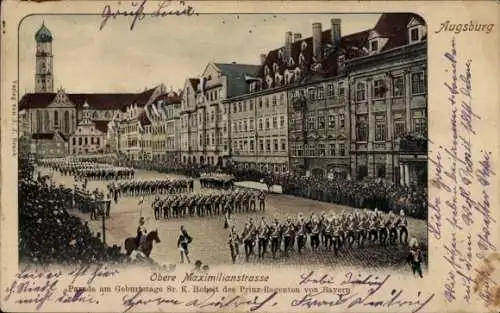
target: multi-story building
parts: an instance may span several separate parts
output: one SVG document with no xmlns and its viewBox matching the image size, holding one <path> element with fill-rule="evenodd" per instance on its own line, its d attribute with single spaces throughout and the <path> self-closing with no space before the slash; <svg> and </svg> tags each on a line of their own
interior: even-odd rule
<svg viewBox="0 0 500 313">
<path fill-rule="evenodd" d="M 415 135 L 426 135 L 426 101 L 425 78 L 427 57 L 425 24 L 418 16 L 411 14 L 389 13 L 381 16 L 374 28 L 345 36 L 341 35 L 340 19 L 331 19 L 331 29 L 323 32 L 319 23 L 313 23 L 313 36 L 292 45 L 292 51 L 299 49 L 299 68 L 303 74 L 301 78 L 289 92 L 289 132 L 291 167 L 293 172 L 309 175 L 361 179 L 366 177 L 387 179 L 407 185 L 418 180 L 424 181 L 426 173 L 427 150 L 425 145 L 412 144 L 406 135 L 402 147 L 400 138 L 409 132 Z"/>
<path fill-rule="evenodd" d="M 427 62 L 427 36 L 425 23 L 419 16 L 412 14 L 383 14 L 373 29 L 367 31 L 367 36 L 363 44 L 365 54 L 354 57 L 346 57 L 345 65 L 348 69 L 349 83 L 351 91 L 350 111 L 351 127 L 351 175 L 359 180 L 368 177 L 381 178 L 394 181 L 404 185 L 427 184 L 427 91 L 426 84 Z M 421 145 L 419 137 L 424 138 Z"/>
<path fill-rule="evenodd" d="M 147 107 L 145 111 L 151 123 L 151 130 L 152 134 L 151 139 L 152 159 L 156 161 L 159 160 L 163 161 L 167 160 L 180 162 L 180 147 L 179 114 L 181 102 L 180 98 L 177 93 L 172 91 L 159 97 Z"/>
<path fill-rule="evenodd" d="M 89 103 L 85 103 L 83 106 L 83 117 L 78 124 L 75 132 L 69 137 L 69 151 L 72 155 L 95 153 L 104 153 L 106 144 L 105 140 L 107 132 L 107 123 L 95 122 L 91 120 L 91 111 Z"/>
<path fill-rule="evenodd" d="M 229 64 L 215 63 L 209 63 L 203 72 L 199 81 L 187 79 L 183 92 L 184 96 L 181 111 L 181 124 L 182 160 L 204 164 L 224 166 L 229 158 L 230 152 L 229 106 L 224 100 L 247 92 L 246 76 L 256 76 L 259 69 L 257 65 L 240 64 L 234 63 Z M 196 140 L 198 145 L 186 147 L 189 143 Z"/>
<path fill-rule="evenodd" d="M 114 128 L 112 133 L 109 133 L 108 137 L 115 136 L 118 144 L 120 153 L 132 160 L 152 159 L 153 152 L 152 147 L 152 136 L 151 121 L 146 110 L 155 100 L 166 92 L 164 84 L 161 84 L 154 88 L 146 90 L 135 98 L 129 105 L 124 107 L 118 115 L 118 127 Z"/>
<path fill-rule="evenodd" d="M 29 142 L 30 149 L 29 152 L 35 155 L 45 157 L 65 157 L 68 153 L 68 139 L 65 135 L 60 132 L 55 132 L 51 133 L 40 133 L 32 134 L 31 139 Z"/>
<path fill-rule="evenodd" d="M 230 113 L 231 149 L 231 159 L 236 165 L 251 168 L 255 168 L 263 171 L 282 172 L 287 172 L 289 164 L 288 149 L 287 94 L 285 89 L 281 87 L 266 89 L 261 89 L 260 79 L 252 77 L 246 77 L 249 85 L 249 93 L 228 99 Z"/>
</svg>

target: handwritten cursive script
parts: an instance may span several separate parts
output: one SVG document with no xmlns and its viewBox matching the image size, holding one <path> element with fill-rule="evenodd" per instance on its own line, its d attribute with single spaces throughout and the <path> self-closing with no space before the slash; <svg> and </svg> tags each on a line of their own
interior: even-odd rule
<svg viewBox="0 0 500 313">
<path fill-rule="evenodd" d="M 112 8 L 110 4 L 105 6 L 101 14 L 102 20 L 98 30 L 102 30 L 107 24 L 111 17 L 114 21 L 118 16 L 131 17 L 130 30 L 133 30 L 137 23 L 147 17 L 186 16 L 198 15 L 193 7 L 187 4 L 183 0 L 176 2 L 178 7 L 173 7 L 174 3 L 172 0 L 166 0 L 158 3 L 156 7 L 148 13 L 146 6 L 149 0 L 143 0 L 140 2 L 131 1 L 131 7 L 127 8 Z"/>
</svg>

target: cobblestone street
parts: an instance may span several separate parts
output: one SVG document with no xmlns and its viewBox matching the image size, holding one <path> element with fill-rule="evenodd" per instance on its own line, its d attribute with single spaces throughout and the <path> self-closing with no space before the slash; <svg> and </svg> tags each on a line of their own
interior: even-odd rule
<svg viewBox="0 0 500 313">
<path fill-rule="evenodd" d="M 193 239 L 190 248 L 191 261 L 201 260 L 205 263 L 212 264 L 231 263 L 230 251 L 227 243 L 229 231 L 223 228 L 224 222 L 224 216 L 200 217 L 191 217 L 179 219 L 161 220 L 154 220 L 151 204 L 154 196 L 144 197 L 142 208 L 142 214 L 146 219 L 146 226 L 148 230 L 158 228 L 161 243 L 155 245 L 151 257 L 156 261 L 162 263 L 178 263 L 180 258 L 177 246 L 180 225 L 184 225 Z M 281 257 L 273 260 L 270 255 L 263 260 L 251 259 L 249 261 L 269 264 L 329 264 L 336 266 L 389 267 L 400 270 L 409 270 L 405 262 L 407 247 L 402 245 L 382 247 L 377 244 L 362 248 L 344 249 L 340 251 L 338 257 L 328 251 L 311 252 L 309 248 L 301 255 L 294 253 L 287 258 Z M 347 213 L 352 212 L 353 208 L 281 194 L 269 194 L 266 200 L 266 212 L 234 214 L 232 218 L 232 222 L 240 232 L 245 222 L 251 217 L 258 221 L 264 215 L 269 222 L 275 218 L 282 220 L 288 216 L 295 218 L 300 211 L 307 217 L 313 212 L 320 213 L 324 211 L 328 212 L 332 210 L 339 214 L 343 209 Z M 112 203 L 110 218 L 106 220 L 106 244 L 122 246 L 126 238 L 135 236 L 141 209 L 137 197 L 121 197 L 116 204 Z M 408 218 L 409 238 L 414 237 L 427 249 L 427 226 L 425 221 Z M 177 176 L 137 170 L 136 179 L 172 178 Z M 74 210 L 70 212 L 88 221 L 93 232 L 102 232 L 102 221 L 90 221 L 89 215 Z M 57 172 L 52 174 L 54 180 L 67 186 L 73 186 L 73 176 L 60 176 Z M 104 189 L 108 181 L 89 181 L 88 185 L 90 190 L 97 188 Z M 195 180 L 195 192 L 218 192 L 214 190 L 200 188 L 199 180 Z M 48 170 L 43 169 L 41 174 L 49 174 Z M 237 263 L 245 262 L 242 257 Z"/>
</svg>

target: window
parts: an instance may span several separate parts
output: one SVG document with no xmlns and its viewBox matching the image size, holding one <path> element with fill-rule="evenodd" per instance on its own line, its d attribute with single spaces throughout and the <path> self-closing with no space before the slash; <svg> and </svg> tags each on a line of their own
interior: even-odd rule
<svg viewBox="0 0 500 313">
<path fill-rule="evenodd" d="M 244 120 L 244 131 L 248 131 L 248 124 L 247 120 Z"/>
<path fill-rule="evenodd" d="M 423 111 L 417 111 L 413 113 L 413 132 L 417 134 L 426 135 L 427 131 L 426 123 L 426 119 Z"/>
<path fill-rule="evenodd" d="M 371 51 L 378 51 L 378 40 L 373 40 L 371 43 L 371 47 L 370 45 Z"/>
<path fill-rule="evenodd" d="M 277 98 L 276 95 L 273 95 L 272 98 L 272 105 L 275 106 L 276 106 L 277 102 Z"/>
<path fill-rule="evenodd" d="M 402 137 L 406 131 L 405 128 L 405 121 L 402 119 L 397 119 L 399 120 L 394 120 L 394 137 L 397 138 Z"/>
<path fill-rule="evenodd" d="M 339 146 L 339 150 L 340 156 L 345 156 L 346 154 L 345 148 L 345 144 L 344 143 L 340 143 Z"/>
<path fill-rule="evenodd" d="M 304 156 L 309 156 L 309 146 L 310 145 L 306 144 L 304 146 Z"/>
<path fill-rule="evenodd" d="M 386 117 L 382 115 L 376 115 L 375 118 L 375 141 L 385 141 L 386 139 L 387 128 L 386 125 Z"/>
<path fill-rule="evenodd" d="M 334 97 L 334 85 L 332 84 L 328 84 L 327 87 L 327 95 L 329 98 Z"/>
<path fill-rule="evenodd" d="M 316 148 L 314 144 L 310 144 L 309 146 L 308 153 L 309 156 L 314 156 L 316 155 L 315 151 L 315 147 Z"/>
<path fill-rule="evenodd" d="M 203 137 L 200 133 L 199 138 L 199 145 L 202 146 L 203 144 Z"/>
<path fill-rule="evenodd" d="M 329 128 L 335 128 L 336 126 L 336 119 L 334 114 L 330 114 L 329 117 L 329 121 L 328 119 L 329 124 Z"/>
<path fill-rule="evenodd" d="M 425 80 L 424 76 L 424 72 L 422 71 L 423 72 L 412 73 L 412 94 L 421 94 L 425 92 L 425 87 L 424 80 Z"/>
<path fill-rule="evenodd" d="M 215 135 L 213 132 L 211 135 L 211 145 L 215 145 Z"/>
<path fill-rule="evenodd" d="M 365 101 L 366 99 L 366 84 L 363 82 L 358 82 L 356 85 L 356 101 Z"/>
<path fill-rule="evenodd" d="M 297 147 L 297 156 L 303 156 L 303 148 L 302 144 L 298 144 Z"/>
<path fill-rule="evenodd" d="M 258 121 L 259 125 L 259 130 L 263 130 L 263 119 L 259 119 L 259 123 Z"/>
<path fill-rule="evenodd" d="M 309 88 L 308 92 L 309 94 L 309 98 L 312 100 L 316 100 L 317 98 L 317 93 L 316 88 Z"/>
<path fill-rule="evenodd" d="M 253 110 L 254 104 L 254 100 L 252 99 L 251 101 L 250 99 L 249 108 L 250 111 Z"/>
<path fill-rule="evenodd" d="M 250 141 L 250 151 L 254 151 L 254 147 L 255 149 L 254 144 L 254 140 L 250 140 L 249 143 Z"/>
<path fill-rule="evenodd" d="M 384 98 L 385 90 L 384 81 L 381 79 L 379 79 L 374 81 L 374 98 L 376 99 L 380 99 Z"/>
<path fill-rule="evenodd" d="M 368 128 L 367 117 L 365 116 L 358 116 L 356 125 L 357 133 L 357 141 L 367 141 L 368 139 Z"/>
<path fill-rule="evenodd" d="M 265 121 L 265 129 L 268 130 L 270 129 L 270 122 L 269 118 L 266 118 Z"/>
<path fill-rule="evenodd" d="M 282 139 L 280 140 L 281 146 L 281 150 L 284 151 L 286 150 L 286 139 Z"/>
<path fill-rule="evenodd" d="M 319 100 L 324 99 L 324 88 L 325 87 L 321 86 L 319 87 L 318 88 L 318 98 Z"/>
<path fill-rule="evenodd" d="M 54 126 L 57 126 L 55 127 L 59 126 L 59 113 L 58 111 L 54 111 Z"/>
<path fill-rule="evenodd" d="M 266 141 L 266 151 L 271 151 L 271 141 L 272 140 L 268 139 Z"/>
<path fill-rule="evenodd" d="M 280 116 L 280 126 L 282 129 L 285 125 L 285 118 L 284 116 Z"/>
<path fill-rule="evenodd" d="M 319 118 L 318 116 L 318 128 L 320 129 L 324 129 L 325 127 L 325 116 L 323 114 L 320 114 Z"/>
<path fill-rule="evenodd" d="M 237 123 L 235 122 L 233 122 L 233 132 L 235 132 L 236 134 L 237 130 Z"/>
<path fill-rule="evenodd" d="M 84 139 L 84 145 L 88 145 L 88 139 L 86 136 Z"/>
<path fill-rule="evenodd" d="M 338 83 L 338 96 L 340 97 L 344 97 L 345 95 L 345 90 L 344 83 L 345 82 L 341 81 L 339 82 Z"/>
<path fill-rule="evenodd" d="M 419 34 L 419 30 L 417 26 L 416 28 L 414 28 L 410 29 L 410 42 L 412 42 L 419 41 L 420 37 Z"/>
<path fill-rule="evenodd" d="M 403 97 L 404 95 L 404 78 L 403 76 L 393 77 L 393 97 Z"/>
<path fill-rule="evenodd" d="M 274 147 L 274 151 L 278 151 L 279 149 L 279 144 L 278 139 L 274 139 L 273 141 Z"/>
<path fill-rule="evenodd" d="M 236 113 L 237 111 L 237 103 L 234 103 L 233 106 L 233 113 Z"/>
<path fill-rule="evenodd" d="M 99 145 L 100 145 L 100 139 L 98 136 L 96 139 L 96 144 Z"/>
<path fill-rule="evenodd" d="M 76 139 L 77 138 L 73 137 L 72 142 L 73 145 L 76 145 Z"/>
<path fill-rule="evenodd" d="M 258 99 L 259 104 L 259 108 L 262 108 L 263 102 L 262 98 L 260 96 Z"/>
<path fill-rule="evenodd" d="M 94 143 L 94 137 L 91 137 L 91 138 L 90 142 L 92 146 Z"/>
<path fill-rule="evenodd" d="M 318 146 L 319 152 L 319 156 L 325 156 L 325 144 L 320 143 Z"/>
<path fill-rule="evenodd" d="M 311 117 L 308 117 L 308 129 L 315 129 L 316 125 L 315 121 L 317 119 L 313 116 L 309 116 Z"/>
<path fill-rule="evenodd" d="M 242 103 L 240 102 L 238 102 L 238 112 L 242 112 Z"/>
<path fill-rule="evenodd" d="M 281 93 L 280 96 L 280 105 L 283 105 L 284 103 L 284 93 Z"/>
<path fill-rule="evenodd" d="M 264 141 L 263 140 L 259 140 L 259 149 L 260 151 L 264 151 Z"/>
<path fill-rule="evenodd" d="M 345 126 L 345 115 L 343 114 L 339 114 L 339 120 L 340 128 L 344 128 Z"/>
<path fill-rule="evenodd" d="M 243 112 L 246 112 L 247 108 L 247 101 L 244 101 L 243 106 Z"/>
<path fill-rule="evenodd" d="M 269 108 L 269 98 L 266 97 L 265 100 L 265 107 L 268 108 Z"/>
<path fill-rule="evenodd" d="M 329 145 L 330 151 L 330 156 L 336 156 L 336 146 L 334 143 Z"/>
<path fill-rule="evenodd" d="M 249 123 L 249 130 L 252 131 L 254 130 L 254 119 L 252 118 L 250 118 Z"/>
<path fill-rule="evenodd" d="M 276 116 L 273 116 L 273 129 L 277 129 L 278 127 L 278 121 Z"/>
</svg>

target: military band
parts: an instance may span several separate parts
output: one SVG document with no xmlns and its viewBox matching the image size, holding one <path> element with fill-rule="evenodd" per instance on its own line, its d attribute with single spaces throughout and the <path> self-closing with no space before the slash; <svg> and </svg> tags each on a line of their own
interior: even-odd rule
<svg viewBox="0 0 500 313">
<path fill-rule="evenodd" d="M 324 212 L 320 215 L 313 214 L 307 219 L 301 212 L 295 220 L 290 217 L 282 221 L 275 219 L 270 223 L 263 217 L 258 225 L 251 217 L 239 235 L 233 227 L 231 230 L 229 243 L 231 255 L 233 260 L 239 255 L 239 246 L 244 246 L 245 258 L 247 263 L 253 255 L 257 259 L 263 259 L 268 255 L 274 259 L 278 257 L 287 257 L 294 251 L 301 255 L 309 243 L 310 251 L 331 251 L 336 257 L 341 249 L 362 248 L 366 244 L 393 245 L 398 243 L 406 245 L 408 238 L 408 224 L 404 210 L 401 210 L 397 216 L 392 211 L 386 214 L 377 210 L 373 211 L 358 209 L 358 211 L 350 214 L 343 213 L 336 215 L 333 211 L 328 214 Z"/>
</svg>

